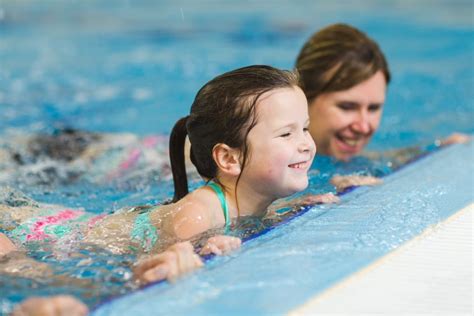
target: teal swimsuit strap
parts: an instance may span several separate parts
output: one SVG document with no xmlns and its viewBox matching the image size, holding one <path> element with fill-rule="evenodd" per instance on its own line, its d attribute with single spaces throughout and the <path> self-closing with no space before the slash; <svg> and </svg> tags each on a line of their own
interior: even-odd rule
<svg viewBox="0 0 474 316">
<path fill-rule="evenodd" d="M 207 187 L 208 185 L 216 194 L 221 204 L 222 209 L 223 209 L 225 220 L 225 228 L 228 228 L 230 225 L 230 220 L 227 202 L 225 198 L 225 195 L 221 187 L 217 183 L 210 181 L 212 182 L 207 183 Z"/>
</svg>

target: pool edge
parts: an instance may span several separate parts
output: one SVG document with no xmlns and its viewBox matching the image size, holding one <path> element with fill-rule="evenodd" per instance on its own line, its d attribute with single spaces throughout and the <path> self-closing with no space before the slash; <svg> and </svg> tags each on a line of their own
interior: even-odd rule
<svg viewBox="0 0 474 316">
<path fill-rule="evenodd" d="M 467 296 L 472 298 L 472 242 L 474 203 L 471 202 L 440 223 L 427 227 L 423 232 L 374 262 L 349 276 L 287 313 L 288 316 L 341 313 L 345 314 L 386 313 L 424 313 L 428 312 L 439 313 L 453 312 L 459 314 L 472 314 L 472 300 L 466 300 Z M 407 280 L 406 277 L 412 277 L 416 280 Z M 451 266 L 459 269 L 448 270 Z M 466 270 L 470 277 L 465 278 Z M 441 253 L 442 257 L 434 257 Z M 426 256 L 421 259 L 420 254 Z"/>
</svg>

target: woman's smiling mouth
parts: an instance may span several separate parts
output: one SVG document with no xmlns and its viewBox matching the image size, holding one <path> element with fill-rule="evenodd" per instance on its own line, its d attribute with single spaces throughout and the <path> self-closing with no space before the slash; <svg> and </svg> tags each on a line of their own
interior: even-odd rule
<svg viewBox="0 0 474 316">
<path fill-rule="evenodd" d="M 357 153 L 361 151 L 364 146 L 365 142 L 366 144 L 367 137 L 351 138 L 344 137 L 340 135 L 336 134 L 335 137 L 337 141 L 338 146 L 341 150 L 346 152 Z"/>
</svg>

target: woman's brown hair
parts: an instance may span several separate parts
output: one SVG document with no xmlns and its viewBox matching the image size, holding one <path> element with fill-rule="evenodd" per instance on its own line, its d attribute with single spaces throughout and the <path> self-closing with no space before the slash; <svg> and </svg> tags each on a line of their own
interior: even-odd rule
<svg viewBox="0 0 474 316">
<path fill-rule="evenodd" d="M 346 90 L 368 79 L 379 71 L 383 72 L 387 85 L 390 80 L 390 73 L 387 62 L 384 55 L 376 42 L 369 38 L 367 35 L 355 28 L 345 24 L 335 24 L 326 27 L 314 34 L 304 45 L 300 52 L 296 62 L 296 68 L 300 75 L 301 84 L 309 103 L 321 94 L 331 92 Z"/>
<path fill-rule="evenodd" d="M 237 69 L 218 76 L 207 83 L 199 90 L 191 107 L 190 115 L 178 120 L 172 130 L 170 140 L 170 157 L 175 191 L 173 201 L 177 201 L 188 193 L 188 187 L 185 166 L 185 157 L 184 148 L 186 135 L 188 136 L 191 144 L 191 160 L 200 175 L 207 179 L 215 179 L 217 175 L 217 166 L 212 156 L 213 147 L 217 144 L 222 143 L 234 148 L 238 148 L 243 152 L 242 171 L 245 165 L 249 152 L 247 141 L 248 134 L 256 123 L 255 106 L 261 95 L 271 90 L 298 86 L 298 77 L 294 72 L 281 70 L 269 66 L 255 65 Z"/>
</svg>

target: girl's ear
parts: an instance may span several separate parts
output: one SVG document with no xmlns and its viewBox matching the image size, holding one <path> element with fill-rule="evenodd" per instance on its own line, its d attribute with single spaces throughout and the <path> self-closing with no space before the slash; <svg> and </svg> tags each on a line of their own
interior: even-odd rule
<svg viewBox="0 0 474 316">
<path fill-rule="evenodd" d="M 212 152 L 213 158 L 216 164 L 220 171 L 226 174 L 234 176 L 238 176 L 241 172 L 240 153 L 239 149 L 232 148 L 225 144 L 220 143 L 215 145 Z"/>
</svg>

